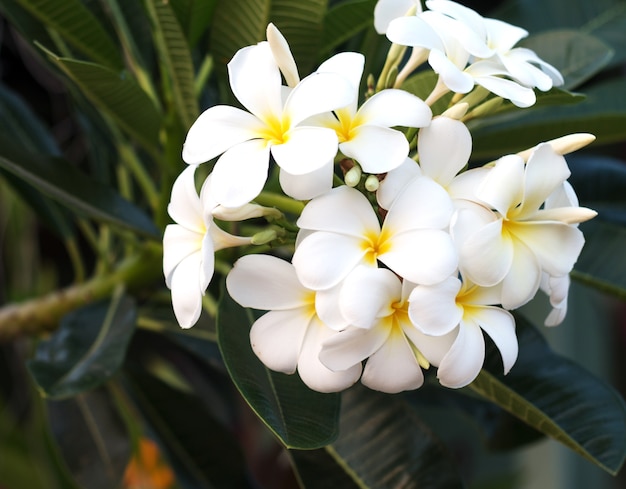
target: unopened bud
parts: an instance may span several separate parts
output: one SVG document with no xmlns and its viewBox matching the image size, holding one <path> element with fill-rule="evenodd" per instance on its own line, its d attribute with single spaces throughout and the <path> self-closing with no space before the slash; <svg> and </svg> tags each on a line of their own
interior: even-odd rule
<svg viewBox="0 0 626 489">
<path fill-rule="evenodd" d="M 471 111 L 468 115 L 469 118 L 474 118 L 481 117 L 493 114 L 503 103 L 503 98 L 497 97 L 489 100 L 481 104 Z"/>
<path fill-rule="evenodd" d="M 557 154 L 562 155 L 562 156 L 573 152 L 584 147 L 593 142 L 597 138 L 593 135 L 588 133 L 576 133 L 557 138 L 547 142 Z M 527 161 L 535 148 L 531 148 L 517 154 L 525 161 Z"/>
<path fill-rule="evenodd" d="M 366 179 L 364 184 L 366 189 L 370 192 L 374 192 L 378 190 L 380 182 L 379 181 L 378 177 L 375 175 L 369 175 Z"/>
<path fill-rule="evenodd" d="M 459 102 L 451 107 L 441 114 L 442 116 L 457 120 L 461 120 L 466 114 L 469 108 L 469 104 L 463 102 Z"/>
<path fill-rule="evenodd" d="M 266 244 L 278 238 L 278 234 L 276 230 L 272 229 L 268 229 L 261 231 L 252 236 L 251 240 L 251 244 L 256 245 L 261 245 Z"/>
<path fill-rule="evenodd" d="M 359 184 L 362 175 L 362 171 L 359 165 L 355 165 L 345 174 L 344 179 L 345 184 L 349 187 L 355 187 Z"/>
</svg>

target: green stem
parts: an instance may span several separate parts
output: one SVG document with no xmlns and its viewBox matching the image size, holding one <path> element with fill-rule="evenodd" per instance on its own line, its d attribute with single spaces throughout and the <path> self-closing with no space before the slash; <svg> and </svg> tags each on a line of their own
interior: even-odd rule
<svg viewBox="0 0 626 489">
<path fill-rule="evenodd" d="M 74 285 L 64 289 L 55 291 L 47 295 L 20 303 L 9 304 L 0 309 L 0 341 L 7 341 L 23 335 L 35 335 L 54 330 L 63 316 L 69 312 L 79 307 L 110 296 L 118 284 L 125 284 L 129 290 L 137 290 L 149 285 L 159 278 L 162 272 L 162 251 L 159 245 L 149 243 L 135 255 L 123 261 L 114 269 L 108 273 L 96 276 L 82 283 Z"/>
<path fill-rule="evenodd" d="M 304 208 L 304 203 L 282 195 L 276 194 L 272 192 L 262 192 L 254 199 L 257 204 L 268 207 L 274 207 L 284 212 L 294 214 L 299 216 Z"/>
</svg>

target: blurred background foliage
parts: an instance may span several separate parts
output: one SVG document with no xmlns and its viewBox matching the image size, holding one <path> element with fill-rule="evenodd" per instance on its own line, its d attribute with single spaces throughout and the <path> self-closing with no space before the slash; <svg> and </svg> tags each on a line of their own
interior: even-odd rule
<svg viewBox="0 0 626 489">
<path fill-rule="evenodd" d="M 548 487 L 625 487 L 624 471 L 611 478 L 622 466 L 626 436 L 624 406 L 620 395 L 577 365 L 584 366 L 626 394 L 625 359 L 626 235 L 626 3 L 621 0 L 519 0 L 462 2 L 484 14 L 525 27 L 532 35 L 522 43 L 564 72 L 566 87 L 539 96 L 536 109 L 515 112 L 505 103 L 498 113 L 471 121 L 475 165 L 571 132 L 595 133 L 596 143 L 568 159 L 581 204 L 599 210 L 598 218 L 582 226 L 588 241 L 574 272 L 570 318 L 558 331 L 537 331 L 547 307 L 542 296 L 518 315 L 522 354 L 510 377 L 499 380 L 497 358 L 492 355 L 475 388 L 454 392 L 439 388 L 432 377 L 422 389 L 405 395 L 385 396 L 356 387 L 340 396 L 317 396 L 305 390 L 297 378 L 267 373 L 246 345 L 251 315 L 221 297 L 220 280 L 213 280 L 200 323 L 187 332 L 178 328 L 162 278 L 160 240 L 172 183 L 184 166 L 179 154 L 187 130 L 200 111 L 218 102 L 233 102 L 224 67 L 237 49 L 264 39 L 267 22 L 274 21 L 289 41 L 302 75 L 311 72 L 326 56 L 341 50 L 357 50 L 367 55 L 366 73 L 379 73 L 389 42 L 371 28 L 374 0 L 167 0 L 0 0 L 0 305 L 0 489 L 110 488 L 284 488 L 429 487 L 532 488 L 533 472 L 563 470 L 534 459 L 522 466 L 511 455 L 544 438 L 538 427 L 583 455 L 564 467 L 570 475 L 554 475 Z M 423 74 L 407 81 L 407 89 L 422 95 L 434 81 Z M 220 255 L 219 273 L 233 257 L 232 251 Z M 544 333 L 555 350 L 571 359 L 553 353 L 541 338 Z M 522 393 L 521 405 L 515 407 L 512 392 Z M 549 393 L 556 393 L 556 403 L 545 404 Z"/>
</svg>

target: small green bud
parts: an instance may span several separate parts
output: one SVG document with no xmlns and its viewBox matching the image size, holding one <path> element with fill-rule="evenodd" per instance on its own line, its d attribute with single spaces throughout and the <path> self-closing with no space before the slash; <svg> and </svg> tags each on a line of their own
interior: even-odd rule
<svg viewBox="0 0 626 489">
<path fill-rule="evenodd" d="M 375 175 L 369 175 L 366 179 L 364 184 L 366 189 L 370 192 L 374 192 L 378 190 L 380 182 L 379 181 L 378 177 Z"/>
<path fill-rule="evenodd" d="M 266 244 L 278 238 L 278 234 L 276 230 L 272 229 L 267 229 L 257 233 L 251 237 L 251 244 L 256 245 L 261 245 Z"/>
<path fill-rule="evenodd" d="M 344 179 L 345 182 L 348 187 L 356 187 L 359 183 L 362 175 L 362 171 L 359 165 L 355 165 L 345 174 Z"/>
</svg>

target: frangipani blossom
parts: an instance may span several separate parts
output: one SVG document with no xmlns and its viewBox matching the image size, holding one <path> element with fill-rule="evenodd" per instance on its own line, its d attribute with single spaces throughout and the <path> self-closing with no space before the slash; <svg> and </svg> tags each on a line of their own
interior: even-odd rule
<svg viewBox="0 0 626 489">
<path fill-rule="evenodd" d="M 315 290 L 324 290 L 335 286 L 360 264 L 376 267 L 379 260 L 400 276 L 415 283 L 435 283 L 442 280 L 457 268 L 457 255 L 447 229 L 453 209 L 449 196 L 439 185 L 427 178 L 418 178 L 411 182 L 395 200 L 381 226 L 374 210 L 365 196 L 355 189 L 345 186 L 338 187 L 308 203 L 297 222 L 304 236 L 299 242 L 292 260 L 299 278 L 304 285 Z"/>
<path fill-rule="evenodd" d="M 482 213 L 471 212 L 459 213 L 452 229 L 455 239 L 460 245 L 460 271 L 473 282 L 483 286 L 490 286 L 502 282 L 502 305 L 507 309 L 515 309 L 530 300 L 539 288 L 542 271 L 553 277 L 560 277 L 570 272 L 583 246 L 584 238 L 575 225 L 594 217 L 597 213 L 589 209 L 575 206 L 544 208 L 545 201 L 570 175 L 565 159 L 546 143 L 541 143 L 532 153 L 526 165 L 520 156 L 508 155 L 498 160 L 492 168 L 485 172 L 475 195 L 486 206 Z"/>
<path fill-rule="evenodd" d="M 487 332 L 501 353 L 505 375 L 509 371 L 517 359 L 518 349 L 514 318 L 508 311 L 494 305 L 500 302 L 500 292 L 495 288 L 483 288 L 454 277 L 450 277 L 441 283 L 430 286 L 419 285 L 410 293 L 408 312 L 411 321 L 425 334 L 437 337 L 454 334 L 454 342 L 438 364 L 437 376 L 442 385 L 453 388 L 459 388 L 467 385 L 475 379 L 483 366 L 485 353 L 485 345 L 482 331 Z"/>
<path fill-rule="evenodd" d="M 332 129 L 302 125 L 303 121 L 311 116 L 346 106 L 353 98 L 352 85 L 343 77 L 335 73 L 314 73 L 299 82 L 284 99 L 280 71 L 268 42 L 240 49 L 228 64 L 229 80 L 234 95 L 249 112 L 230 106 L 214 106 L 203 112 L 189 130 L 183 149 L 183 158 L 187 163 L 196 165 L 220 155 L 213 170 L 212 192 L 219 203 L 228 207 L 237 207 L 254 199 L 261 191 L 266 181 L 271 155 L 281 169 L 292 175 L 319 176 L 315 172 L 333 160 L 338 148 L 337 136 Z"/>
<path fill-rule="evenodd" d="M 403 90 L 393 89 L 383 90 L 373 95 L 358 108 L 359 88 L 365 60 L 361 57 L 355 57 L 353 53 L 340 53 L 320 65 L 318 72 L 340 73 L 353 84 L 353 99 L 347 106 L 334 110 L 334 116 L 329 114 L 315 119 L 318 124 L 334 129 L 339 139 L 339 149 L 345 156 L 355 159 L 366 173 L 374 174 L 387 172 L 400 165 L 409 154 L 409 144 L 404 134 L 391 128 L 395 126 L 424 127 L 430 123 L 432 115 L 430 107 L 417 97 Z"/>
<path fill-rule="evenodd" d="M 200 315 L 202 307 L 202 297 L 213 275 L 214 269 L 214 252 L 223 248 L 250 244 L 250 238 L 234 236 L 220 229 L 213 221 L 213 215 L 225 220 L 237 220 L 264 215 L 260 206 L 248 205 L 236 210 L 230 209 L 223 213 L 210 192 L 210 177 L 204 182 L 199 196 L 196 190 L 194 178 L 195 167 L 187 167 L 174 183 L 168 208 L 168 213 L 176 223 L 166 226 L 163 238 L 163 270 L 167 287 L 171 289 L 173 310 L 181 327 L 188 328 L 196 323 Z"/>
<path fill-rule="evenodd" d="M 361 379 L 362 383 L 369 388 L 389 393 L 395 393 L 420 387 L 424 380 L 422 368 L 428 368 L 431 362 L 439 362 L 445 355 L 452 342 L 453 336 L 428 336 L 417 329 L 409 320 L 407 296 L 413 285 L 406 282 L 402 283 L 394 273 L 387 269 L 360 266 L 345 281 L 341 289 L 339 300 L 340 307 L 348 323 L 353 325 L 324 341 L 319 357 L 322 363 L 334 370 L 341 371 L 361 365 L 362 360 L 367 360 Z"/>
<path fill-rule="evenodd" d="M 302 285 L 299 281 L 292 265 L 285 261 L 268 255 L 247 255 L 238 260 L 228 275 L 226 281 L 227 289 L 232 298 L 242 306 L 269 311 L 253 323 L 250 333 L 250 341 L 254 352 L 265 365 L 272 370 L 292 374 L 297 370 L 303 382 L 316 391 L 325 392 L 333 392 L 343 390 L 356 382 L 361 374 L 361 365 L 352 365 L 341 371 L 331 371 L 321 363 L 318 357 L 323 342 L 338 333 L 325 325 L 317 316 L 315 307 L 316 293 Z"/>
<path fill-rule="evenodd" d="M 393 20 L 408 14 L 413 9 L 415 9 L 415 13 L 419 13 L 422 11 L 421 0 L 378 0 L 374 9 L 374 27 L 379 34 L 385 34 L 389 24 Z"/>
</svg>

